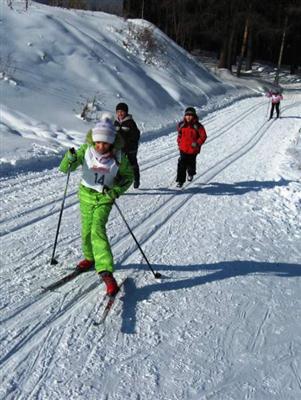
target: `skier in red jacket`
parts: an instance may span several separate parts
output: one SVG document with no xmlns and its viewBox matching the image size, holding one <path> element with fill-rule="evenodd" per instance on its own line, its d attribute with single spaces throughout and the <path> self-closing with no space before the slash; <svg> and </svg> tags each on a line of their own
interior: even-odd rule
<svg viewBox="0 0 301 400">
<path fill-rule="evenodd" d="M 177 125 L 178 134 L 177 141 L 180 154 L 178 162 L 176 183 L 177 181 L 177 187 L 182 187 L 186 179 L 186 173 L 187 175 L 187 180 L 192 181 L 193 177 L 196 173 L 196 158 L 201 148 L 207 137 L 206 131 L 203 126 L 199 121 L 196 111 L 193 107 L 188 107 L 185 111 L 184 119 Z"/>
</svg>

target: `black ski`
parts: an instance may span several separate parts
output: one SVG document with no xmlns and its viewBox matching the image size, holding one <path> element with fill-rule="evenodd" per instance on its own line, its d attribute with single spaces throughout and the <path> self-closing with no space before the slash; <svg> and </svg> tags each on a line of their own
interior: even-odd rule
<svg viewBox="0 0 301 400">
<path fill-rule="evenodd" d="M 72 272 L 66 275 L 57 281 L 47 286 L 42 286 L 43 292 L 51 291 L 60 287 L 74 279 L 79 275 L 85 272 L 91 271 L 91 269 L 85 270 L 84 271 L 76 267 Z"/>
<path fill-rule="evenodd" d="M 103 311 L 100 319 L 99 320 L 95 320 L 93 321 L 93 325 L 98 326 L 104 324 L 105 321 L 108 315 L 114 304 L 116 299 L 119 295 L 121 291 L 121 287 L 122 287 L 127 278 L 124 278 L 119 285 L 119 291 L 113 296 L 109 296 L 107 295 L 105 296 L 109 299 L 108 300 Z"/>
</svg>

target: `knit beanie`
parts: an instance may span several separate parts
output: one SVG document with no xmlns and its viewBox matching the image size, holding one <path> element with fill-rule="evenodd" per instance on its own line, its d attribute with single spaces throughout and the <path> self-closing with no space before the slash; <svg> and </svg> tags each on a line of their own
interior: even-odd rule
<svg viewBox="0 0 301 400">
<path fill-rule="evenodd" d="M 113 144 L 115 140 L 116 134 L 115 128 L 111 120 L 110 119 L 106 119 L 98 122 L 96 125 L 92 130 L 92 138 L 93 142 L 103 142 Z"/>
<path fill-rule="evenodd" d="M 187 107 L 189 108 L 186 108 L 185 112 L 185 116 L 187 115 L 191 115 L 195 116 L 197 115 L 196 112 L 195 108 L 191 107 Z"/>
<path fill-rule="evenodd" d="M 128 113 L 128 105 L 125 103 L 118 103 L 116 107 L 116 111 L 121 110 L 127 113 Z"/>
</svg>

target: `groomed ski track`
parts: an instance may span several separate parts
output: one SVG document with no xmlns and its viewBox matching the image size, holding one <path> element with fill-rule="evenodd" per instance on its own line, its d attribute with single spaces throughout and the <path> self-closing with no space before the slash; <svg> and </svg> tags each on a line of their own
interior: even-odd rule
<svg viewBox="0 0 301 400">
<path fill-rule="evenodd" d="M 278 397 L 292 399 L 301 392 L 300 355 L 301 346 L 292 332 L 300 323 L 300 315 L 289 319 L 288 296 L 300 307 L 301 297 L 294 297 L 300 288 L 301 267 L 297 262 L 301 249 L 291 239 L 300 236 L 300 216 L 294 208 L 283 207 L 285 200 L 277 190 L 290 185 L 287 179 L 275 180 L 275 168 L 296 132 L 296 121 L 289 115 L 297 115 L 301 107 L 301 95 L 295 93 L 288 96 L 282 107 L 282 119 L 267 121 L 267 100 L 259 97 L 242 100 L 220 111 L 210 114 L 202 121 L 208 133 L 208 139 L 198 158 L 196 178 L 181 191 L 175 189 L 174 182 L 178 155 L 175 129 L 166 135 L 142 144 L 139 151 L 142 181 L 140 190 L 131 190 L 117 201 L 154 268 L 164 275 L 160 281 L 155 281 L 117 212 L 113 207 L 108 229 L 117 266 L 117 279 L 128 278 L 124 286 L 124 295 L 117 301 L 104 327 L 93 327 L 93 316 L 101 310 L 104 291 L 94 272 L 83 274 L 56 291 L 42 294 L 41 285 L 50 283 L 70 271 L 81 257 L 79 213 L 77 195 L 80 172 L 71 175 L 57 250 L 58 266 L 49 265 L 66 177 L 55 169 L 25 173 L 0 180 L 2 208 L 0 224 L 1 246 L 5 250 L 1 268 L 1 355 L 0 364 L 2 380 L 0 398 L 7 399 L 165 399 L 269 399 L 273 390 Z M 137 381 L 145 393 L 131 395 L 131 387 Z M 278 334 L 287 340 L 275 341 Z"/>
</svg>

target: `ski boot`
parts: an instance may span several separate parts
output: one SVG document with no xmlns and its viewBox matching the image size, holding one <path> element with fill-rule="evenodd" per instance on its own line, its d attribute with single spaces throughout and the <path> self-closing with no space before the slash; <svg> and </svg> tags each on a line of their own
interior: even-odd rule
<svg viewBox="0 0 301 400">
<path fill-rule="evenodd" d="M 119 288 L 115 279 L 112 273 L 108 271 L 103 271 L 99 273 L 99 274 L 101 278 L 105 284 L 106 285 L 107 293 L 108 296 L 112 296 L 116 295 L 119 290 Z"/>
<path fill-rule="evenodd" d="M 95 261 L 91 260 L 84 259 L 80 261 L 77 266 L 77 269 L 81 271 L 82 272 L 89 270 L 94 266 L 94 262 Z"/>
</svg>

